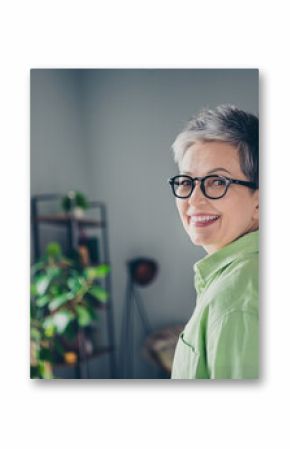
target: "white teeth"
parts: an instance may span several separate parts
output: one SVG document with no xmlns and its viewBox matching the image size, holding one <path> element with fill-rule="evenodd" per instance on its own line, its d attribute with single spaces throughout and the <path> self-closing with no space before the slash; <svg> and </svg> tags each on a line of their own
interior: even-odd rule
<svg viewBox="0 0 290 449">
<path fill-rule="evenodd" d="M 192 216 L 191 218 L 192 222 L 205 222 L 213 220 L 219 217 L 217 216 Z"/>
</svg>

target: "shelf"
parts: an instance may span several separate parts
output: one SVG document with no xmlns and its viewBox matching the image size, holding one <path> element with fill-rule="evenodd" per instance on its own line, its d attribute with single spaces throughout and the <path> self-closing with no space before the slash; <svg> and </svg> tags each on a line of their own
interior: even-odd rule
<svg viewBox="0 0 290 449">
<path fill-rule="evenodd" d="M 97 257 L 91 257 L 94 261 L 94 266 L 98 266 L 101 264 L 110 264 L 107 225 L 108 227 L 106 208 L 105 202 L 93 201 L 88 203 L 88 213 L 82 217 L 77 217 L 72 212 L 66 213 L 58 209 L 45 212 L 39 214 L 39 209 L 42 203 L 60 200 L 63 196 L 59 194 L 44 194 L 32 196 L 31 209 L 32 233 L 34 252 L 34 258 L 36 261 L 41 258 L 42 249 L 40 236 L 42 232 L 47 231 L 44 226 L 57 228 L 59 231 L 64 230 L 67 235 L 67 255 L 75 251 L 79 251 L 81 256 L 81 246 L 86 237 L 97 239 L 96 247 Z M 79 360 L 74 363 L 70 364 L 58 357 L 54 367 L 74 367 L 78 370 L 77 378 L 82 378 L 82 370 L 78 367 L 87 361 L 106 353 L 109 353 L 111 378 L 115 378 L 117 370 L 115 356 L 114 333 L 113 310 L 113 305 L 111 301 L 111 291 L 110 272 L 104 280 L 109 299 L 106 303 L 95 301 L 95 307 L 100 313 L 102 320 L 106 319 L 106 323 L 108 342 L 108 346 L 101 346 L 83 360 Z M 92 215 L 93 209 L 97 209 L 96 215 Z M 91 233 L 98 234 L 97 236 L 91 237 Z M 86 245 L 89 251 L 90 244 Z"/>
<path fill-rule="evenodd" d="M 80 218 L 70 215 L 58 214 L 60 215 L 42 215 L 37 217 L 36 220 L 38 223 L 42 223 L 60 226 L 67 226 L 72 221 L 76 223 L 79 227 L 89 227 L 100 228 L 105 227 L 105 222 L 92 219 L 86 217 Z"/>
</svg>

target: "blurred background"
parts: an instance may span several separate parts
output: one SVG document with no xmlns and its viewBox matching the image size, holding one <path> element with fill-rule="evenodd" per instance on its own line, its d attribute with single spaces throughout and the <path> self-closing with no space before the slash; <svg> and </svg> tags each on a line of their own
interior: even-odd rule
<svg viewBox="0 0 290 449">
<path fill-rule="evenodd" d="M 169 378 L 173 355 L 179 332 L 195 310 L 195 292 L 193 282 L 193 264 L 206 254 L 202 248 L 193 246 L 181 225 L 167 179 L 177 173 L 170 146 L 189 118 L 203 107 L 213 107 L 226 102 L 258 115 L 258 71 L 254 69 L 32 69 L 31 74 L 31 349 L 31 377 L 50 378 L 90 378 L 94 379 L 127 378 L 146 379 Z"/>
</svg>

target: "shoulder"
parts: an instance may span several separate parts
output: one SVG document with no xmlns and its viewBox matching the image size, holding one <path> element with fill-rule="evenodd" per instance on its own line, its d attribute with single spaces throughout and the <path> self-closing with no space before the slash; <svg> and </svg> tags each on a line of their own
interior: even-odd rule
<svg viewBox="0 0 290 449">
<path fill-rule="evenodd" d="M 245 256 L 238 257 L 232 262 L 223 269 L 217 279 L 217 286 L 223 294 L 236 292 L 237 296 L 244 296 L 246 291 L 250 292 L 250 291 L 258 293 L 259 264 L 259 257 L 258 253 L 252 253 Z"/>
<path fill-rule="evenodd" d="M 258 315 L 258 289 L 259 267 L 258 253 L 254 253 L 238 258 L 237 258 L 224 269 L 215 280 L 208 289 L 208 294 L 213 297 L 208 306 L 208 318 L 209 322 L 217 321 L 226 315 L 232 312 L 243 312 Z"/>
</svg>

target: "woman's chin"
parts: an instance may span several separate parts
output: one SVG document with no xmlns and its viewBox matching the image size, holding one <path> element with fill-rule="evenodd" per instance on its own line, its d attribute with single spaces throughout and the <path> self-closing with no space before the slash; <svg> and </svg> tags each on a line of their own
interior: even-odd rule
<svg viewBox="0 0 290 449">
<path fill-rule="evenodd" d="M 212 223 L 202 224 L 186 223 L 186 230 L 191 239 L 193 244 L 201 246 L 213 244 L 217 239 L 217 235 L 220 234 L 220 218 Z"/>
<path fill-rule="evenodd" d="M 214 241 L 213 237 L 209 235 L 205 235 L 201 233 L 197 232 L 193 232 L 193 231 L 191 228 L 190 231 L 188 233 L 191 240 L 194 245 L 200 246 L 209 245 L 214 243 Z"/>
<path fill-rule="evenodd" d="M 189 235 L 191 240 L 193 244 L 198 246 L 202 246 L 207 243 L 209 243 L 206 238 L 203 237 L 192 233 L 190 234 Z"/>
</svg>

